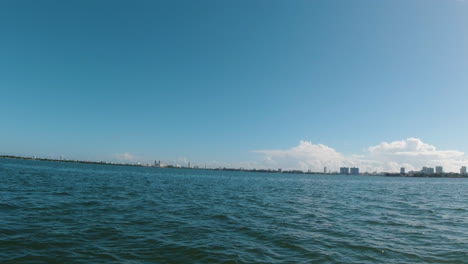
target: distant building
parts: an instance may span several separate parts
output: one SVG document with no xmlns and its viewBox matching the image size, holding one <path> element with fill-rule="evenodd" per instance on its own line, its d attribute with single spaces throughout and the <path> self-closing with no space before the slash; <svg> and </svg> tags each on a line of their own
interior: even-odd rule
<svg viewBox="0 0 468 264">
<path fill-rule="evenodd" d="M 406 168 L 402 167 L 400 169 L 400 174 L 405 174 L 405 169 Z"/>
<path fill-rule="evenodd" d="M 347 167 L 341 167 L 340 170 L 340 174 L 347 175 L 349 174 L 349 168 Z"/>
<path fill-rule="evenodd" d="M 160 166 L 161 168 L 161 162 L 160 161 L 156 161 L 155 159 L 154 164 L 154 166 L 159 168 Z"/>
<path fill-rule="evenodd" d="M 324 167 L 324 174 L 327 174 L 327 167 Z"/>
<path fill-rule="evenodd" d="M 280 169 L 279 167 L 278 172 L 280 172 L 281 174 L 282 170 L 281 167 Z"/>
<path fill-rule="evenodd" d="M 434 168 L 427 167 L 423 167 L 421 172 L 424 174 L 434 174 L 435 170 L 434 172 Z"/>
<path fill-rule="evenodd" d="M 467 167 L 466 166 L 462 166 L 460 170 L 460 174 L 465 175 L 467 174 Z"/>
<path fill-rule="evenodd" d="M 191 164 L 189 160 L 188 164 L 188 168 L 191 168 Z"/>
<path fill-rule="evenodd" d="M 442 174 L 443 172 L 443 167 L 441 166 L 436 166 L 436 169 L 435 170 L 437 174 Z"/>
<path fill-rule="evenodd" d="M 359 168 L 355 167 L 354 167 L 350 169 L 350 174 L 353 175 L 359 175 Z"/>
</svg>

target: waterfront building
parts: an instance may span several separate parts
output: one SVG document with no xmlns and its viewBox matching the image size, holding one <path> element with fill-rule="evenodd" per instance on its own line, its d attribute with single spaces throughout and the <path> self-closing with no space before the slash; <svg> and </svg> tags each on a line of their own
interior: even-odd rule
<svg viewBox="0 0 468 264">
<path fill-rule="evenodd" d="M 467 167 L 466 166 L 462 166 L 460 170 L 460 174 L 462 175 L 466 175 L 467 173 Z"/>
<path fill-rule="evenodd" d="M 191 168 L 191 164 L 189 160 L 188 164 L 188 168 Z"/>
<path fill-rule="evenodd" d="M 436 166 L 436 170 L 435 168 L 437 174 L 442 174 L 443 172 L 443 167 L 441 166 Z"/>
<path fill-rule="evenodd" d="M 154 164 L 154 166 L 159 168 L 160 166 L 161 168 L 161 162 L 160 161 L 156 161 L 155 159 Z"/>
<path fill-rule="evenodd" d="M 347 175 L 349 174 L 349 168 L 347 167 L 341 167 L 340 170 L 340 174 Z"/>
<path fill-rule="evenodd" d="M 324 174 L 327 174 L 327 167 L 324 167 Z"/>
<path fill-rule="evenodd" d="M 424 174 L 434 174 L 435 170 L 434 172 L 434 168 L 428 167 L 423 167 L 421 172 Z"/>
<path fill-rule="evenodd" d="M 406 168 L 402 167 L 400 169 L 400 174 L 405 174 L 405 169 Z"/>
<path fill-rule="evenodd" d="M 359 175 L 359 168 L 355 167 L 354 167 L 350 169 L 350 174 L 353 175 Z"/>
</svg>

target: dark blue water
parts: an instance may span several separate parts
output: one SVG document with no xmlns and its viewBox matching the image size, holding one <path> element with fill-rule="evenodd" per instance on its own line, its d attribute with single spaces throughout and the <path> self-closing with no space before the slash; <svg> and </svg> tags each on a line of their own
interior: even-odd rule
<svg viewBox="0 0 468 264">
<path fill-rule="evenodd" d="M 468 263 L 468 179 L 397 178 L 274 174 L 109 166 L 0 159 L 0 263 Z"/>
</svg>

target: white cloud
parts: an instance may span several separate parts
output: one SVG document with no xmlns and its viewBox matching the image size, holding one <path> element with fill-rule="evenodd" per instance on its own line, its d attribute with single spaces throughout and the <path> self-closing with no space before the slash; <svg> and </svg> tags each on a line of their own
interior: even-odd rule
<svg viewBox="0 0 468 264">
<path fill-rule="evenodd" d="M 282 150 L 260 150 L 254 152 L 262 154 L 262 159 L 255 166 L 269 168 L 298 169 L 305 170 L 322 171 L 325 166 L 333 170 L 337 170 L 342 166 L 355 166 L 360 167 L 361 171 L 381 171 L 398 172 L 400 167 L 404 167 L 408 170 L 419 170 L 424 166 L 444 166 L 444 171 L 458 171 L 462 165 L 468 165 L 468 157 L 462 152 L 454 150 L 437 150 L 435 146 L 428 144 L 417 138 L 409 138 L 404 140 L 387 143 L 383 142 L 377 145 L 369 147 L 366 151 L 357 155 L 343 155 L 332 148 L 321 144 L 314 144 L 308 141 L 300 141 L 299 145 L 290 149 Z"/>
<path fill-rule="evenodd" d="M 428 144 L 417 138 L 409 138 L 405 140 L 390 142 L 392 143 L 383 142 L 375 146 L 369 147 L 368 152 L 369 158 L 378 161 L 386 170 L 397 171 L 396 166 L 406 166 L 408 169 L 417 170 L 424 166 L 444 166 L 446 171 L 458 171 L 462 165 L 468 164 L 468 158 L 463 152 L 455 150 L 438 150 L 435 146 Z"/>
<path fill-rule="evenodd" d="M 347 157 L 327 146 L 320 144 L 314 144 L 308 141 L 300 141 L 299 145 L 287 150 L 263 150 L 253 151 L 255 152 L 263 154 L 263 161 L 264 167 L 275 168 L 308 170 L 309 169 L 316 171 L 322 171 L 324 166 L 331 168 L 337 168 L 341 166 L 354 166 L 356 162 L 353 158 Z"/>
<path fill-rule="evenodd" d="M 115 159 L 119 160 L 117 161 L 128 162 L 132 162 L 136 161 L 136 159 L 135 155 L 131 154 L 127 152 L 123 152 L 125 153 L 118 153 L 114 155 Z"/>
</svg>

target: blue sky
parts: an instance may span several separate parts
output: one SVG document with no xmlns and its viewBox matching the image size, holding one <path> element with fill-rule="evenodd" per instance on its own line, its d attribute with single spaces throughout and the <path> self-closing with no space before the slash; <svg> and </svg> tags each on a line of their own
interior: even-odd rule
<svg viewBox="0 0 468 264">
<path fill-rule="evenodd" d="M 217 161 L 235 164 L 258 159 L 260 154 L 255 150 L 286 150 L 298 146 L 300 140 L 326 145 L 347 156 L 365 154 L 370 146 L 416 137 L 440 149 L 467 152 L 468 80 L 468 1 L 446 0 L 339 1 L 335 0 L 295 1 L 83 1 L 0 1 L 0 152 L 6 154 L 55 156 L 62 154 L 68 158 L 109 160 L 124 152 L 143 160 L 156 159 L 170 160 L 187 159 L 202 163 Z"/>
</svg>

